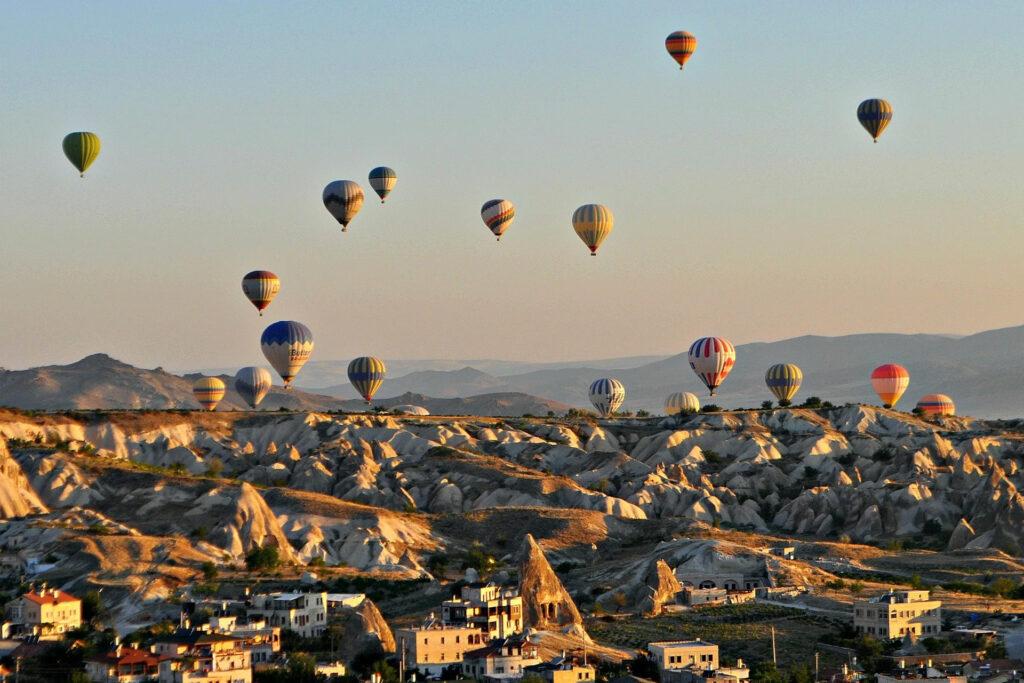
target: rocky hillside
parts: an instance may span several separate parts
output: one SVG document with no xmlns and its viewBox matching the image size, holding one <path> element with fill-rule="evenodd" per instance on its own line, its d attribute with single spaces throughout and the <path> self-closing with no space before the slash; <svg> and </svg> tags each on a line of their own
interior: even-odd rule
<svg viewBox="0 0 1024 683">
<path fill-rule="evenodd" d="M 95 354 L 68 365 L 47 366 L 18 371 L 0 370 L 0 405 L 27 410 L 112 409 L 195 409 L 199 407 L 192 394 L 192 385 L 198 375 L 175 375 L 158 368 L 151 370 L 137 368 L 102 354 Z M 387 408 L 410 404 L 420 406 L 435 414 L 501 415 L 544 414 L 550 411 L 561 413 L 568 409 L 568 405 L 522 393 L 502 393 L 498 392 L 459 398 L 449 393 L 440 398 L 411 393 L 375 402 L 374 406 Z M 363 401 L 274 386 L 260 405 L 260 411 L 287 410 L 364 412 L 367 406 Z M 234 390 L 233 375 L 219 375 L 229 389 L 218 410 L 249 410 L 243 400 Z"/>
<path fill-rule="evenodd" d="M 399 578 L 426 577 L 436 557 L 457 558 L 472 548 L 481 548 L 537 586 L 554 613 L 531 607 L 531 621 L 558 626 L 577 624 L 580 617 L 551 566 L 572 568 L 574 583 L 565 586 L 603 604 L 656 614 L 676 589 L 672 572 L 724 570 L 775 576 L 780 581 L 825 582 L 829 565 L 778 560 L 767 553 L 768 537 L 831 541 L 834 547 L 899 540 L 994 558 L 1024 554 L 1024 425 L 952 418 L 930 423 L 902 413 L 854 405 L 822 411 L 786 410 L 708 414 L 675 419 L 572 421 L 554 419 L 434 418 L 296 413 L 89 412 L 34 414 L 0 410 L 0 514 L 11 521 L 0 530 L 0 546 L 57 558 L 49 574 L 54 581 L 114 584 L 153 597 L 196 574 L 204 560 L 235 567 L 254 546 L 276 546 L 284 560 Z M 707 538 L 713 527 L 754 531 L 743 546 Z M 129 580 L 124 568 L 145 561 L 149 569 Z"/>
</svg>

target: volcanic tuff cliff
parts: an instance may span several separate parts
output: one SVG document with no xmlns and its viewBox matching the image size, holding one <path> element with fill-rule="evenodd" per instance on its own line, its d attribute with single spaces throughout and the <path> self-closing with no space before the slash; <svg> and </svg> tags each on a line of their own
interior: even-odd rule
<svg viewBox="0 0 1024 683">
<path fill-rule="evenodd" d="M 1024 438 L 1021 424 L 950 418 L 931 423 L 904 413 L 854 405 L 825 410 L 750 411 L 643 420 L 570 421 L 553 419 L 425 418 L 307 413 L 192 413 L 124 412 L 37 414 L 0 411 L 0 511 L 5 519 L 24 517 L 0 530 L 0 545 L 58 557 L 49 577 L 71 583 L 103 577 L 146 595 L 158 595 L 198 573 L 203 561 L 236 565 L 253 546 L 276 545 L 286 560 L 304 564 L 317 559 L 354 570 L 410 578 L 428 576 L 425 568 L 434 555 L 456 556 L 476 543 L 511 562 L 519 545 L 541 588 L 562 585 L 546 561 L 577 568 L 590 596 L 595 583 L 608 586 L 598 601 L 617 607 L 622 593 L 632 608 L 654 613 L 675 589 L 667 569 L 694 566 L 777 572 L 812 581 L 824 576 L 750 550 L 678 536 L 705 523 L 771 533 L 869 542 L 906 537 L 973 553 L 996 548 L 1018 555 L 1024 552 Z M 555 618 L 536 613 L 530 619 L 562 624 L 578 621 L 578 612 L 560 597 Z M 125 581 L 125 568 L 142 556 L 153 558 L 146 581 Z M 607 556 L 599 548 L 635 547 L 650 544 L 648 552 Z"/>
</svg>

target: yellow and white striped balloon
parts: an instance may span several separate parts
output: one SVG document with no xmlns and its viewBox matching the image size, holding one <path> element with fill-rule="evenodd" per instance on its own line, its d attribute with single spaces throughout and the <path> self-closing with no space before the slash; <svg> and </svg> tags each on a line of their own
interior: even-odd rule
<svg viewBox="0 0 1024 683">
<path fill-rule="evenodd" d="M 226 392 L 226 386 L 224 382 L 216 377 L 202 377 L 194 382 L 193 387 L 193 394 L 198 403 L 206 410 L 210 411 L 214 410 L 224 397 Z"/>
<path fill-rule="evenodd" d="M 614 225 L 614 217 L 611 210 L 606 206 L 598 204 L 588 204 L 579 207 L 572 215 L 572 224 L 576 233 L 591 251 L 591 255 L 596 255 L 597 250 L 608 235 L 612 232 Z"/>
</svg>

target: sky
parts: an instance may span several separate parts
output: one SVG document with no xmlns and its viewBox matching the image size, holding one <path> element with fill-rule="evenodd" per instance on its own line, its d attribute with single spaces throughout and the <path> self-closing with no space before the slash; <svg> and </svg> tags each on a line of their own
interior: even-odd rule
<svg viewBox="0 0 1024 683">
<path fill-rule="evenodd" d="M 587 2 L 126 2 L 3 3 L 6 30 L 0 53 L 0 367 L 69 362 L 98 351 L 144 367 L 196 368 L 260 363 L 259 334 L 274 319 L 300 320 L 315 332 L 315 358 L 498 358 L 539 361 L 679 353 L 697 336 L 720 335 L 739 343 L 812 334 L 899 332 L 965 333 L 1022 323 L 1024 223 L 1023 41 L 1024 3 L 1016 2 Z M 570 228 L 572 210 L 584 203 L 604 203 L 615 212 L 615 230 L 594 259 Z M 355 179 L 369 194 L 346 235 L 321 204 L 322 187 L 333 179 Z M 261 267 L 281 276 L 282 291 L 262 320 L 240 292 L 242 274 Z M 92 130 L 104 141 L 100 157 L 82 180 L 60 151 L 65 133 Z M 872 96 L 892 101 L 895 119 L 876 146 L 855 119 L 858 102 Z M 516 202 L 517 219 L 499 245 L 480 221 L 480 204 L 498 196 Z M 664 50 L 664 37 L 677 28 L 694 32 L 700 45 L 682 74 Z M 397 169 L 398 184 L 385 206 L 374 201 L 365 174 L 379 164 Z"/>
</svg>

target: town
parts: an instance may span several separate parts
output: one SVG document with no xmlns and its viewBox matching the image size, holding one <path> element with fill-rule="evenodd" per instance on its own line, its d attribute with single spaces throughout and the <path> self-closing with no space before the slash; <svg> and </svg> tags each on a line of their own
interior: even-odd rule
<svg viewBox="0 0 1024 683">
<path fill-rule="evenodd" d="M 310 570 L 286 589 L 264 591 L 241 584 L 195 585 L 165 605 L 168 618 L 128 632 L 110 627 L 101 590 L 78 596 L 42 582 L 27 581 L 5 607 L 0 644 L 0 682 L 66 681 L 104 683 L 248 683 L 264 681 L 334 681 L 378 683 L 455 680 L 489 683 L 785 683 L 836 683 L 916 681 L 931 683 L 1009 683 L 1024 678 L 1024 661 L 1008 657 L 1001 630 L 978 627 L 957 627 L 928 589 L 895 589 L 857 596 L 849 613 L 821 618 L 811 659 L 798 661 L 775 640 L 800 610 L 784 607 L 793 596 L 813 592 L 812 586 L 780 586 L 772 577 L 672 568 L 659 559 L 646 577 L 647 594 L 638 611 L 601 609 L 599 600 L 583 615 L 534 538 L 525 536 L 516 571 L 464 568 L 442 571 L 438 581 L 450 594 L 423 615 L 404 615 L 387 621 L 366 592 L 334 593 Z M 754 633 L 756 626 L 769 624 L 767 639 L 751 635 L 747 649 L 731 643 L 727 654 L 698 628 L 662 629 L 673 636 L 623 647 L 604 635 L 621 625 L 662 624 L 674 619 L 681 624 L 735 624 Z M 39 560 L 7 552 L 2 565 L 23 581 L 39 568 Z M 766 557 L 791 558 L 794 546 L 766 547 Z"/>
</svg>

